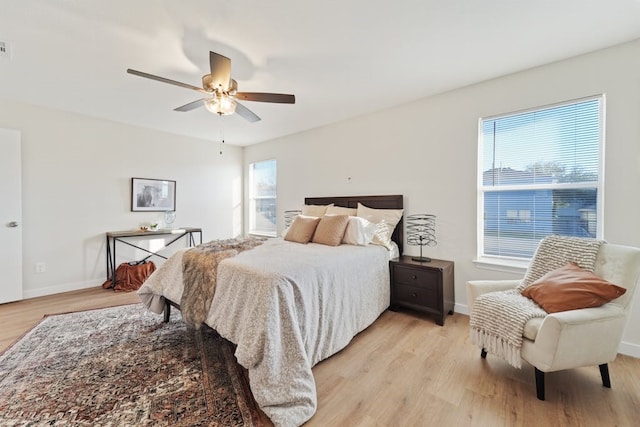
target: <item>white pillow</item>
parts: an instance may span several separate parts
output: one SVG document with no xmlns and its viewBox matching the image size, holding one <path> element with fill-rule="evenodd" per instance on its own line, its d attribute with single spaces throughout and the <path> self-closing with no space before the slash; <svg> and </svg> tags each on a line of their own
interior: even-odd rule
<svg viewBox="0 0 640 427">
<path fill-rule="evenodd" d="M 354 216 L 350 216 L 345 233 L 342 240 L 342 243 L 353 245 L 365 246 L 371 243 L 376 231 L 376 224 L 372 223 L 364 218 Z"/>
<path fill-rule="evenodd" d="M 321 217 L 325 215 L 327 208 L 333 206 L 333 204 L 329 204 L 331 205 L 304 205 L 302 209 L 302 215 L 307 216 L 317 217 Z"/>
<path fill-rule="evenodd" d="M 378 209 L 370 208 L 359 203 L 358 202 L 357 215 L 359 217 L 364 218 L 377 225 L 375 235 L 371 242 L 373 244 L 381 245 L 391 249 L 391 236 L 396 226 L 402 217 L 403 209 Z"/>
</svg>

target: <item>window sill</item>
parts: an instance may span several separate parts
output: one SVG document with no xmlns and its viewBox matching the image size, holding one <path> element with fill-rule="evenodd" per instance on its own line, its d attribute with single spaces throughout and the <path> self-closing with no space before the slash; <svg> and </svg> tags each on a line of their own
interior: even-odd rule
<svg viewBox="0 0 640 427">
<path fill-rule="evenodd" d="M 277 237 L 277 234 L 275 233 L 261 232 L 253 231 L 248 233 L 248 236 L 263 237 L 272 238 Z"/>
<path fill-rule="evenodd" d="M 522 260 L 516 260 L 502 259 L 485 257 L 481 257 L 473 260 L 473 263 L 479 268 L 496 271 L 512 273 L 524 275 L 529 265 L 529 261 Z"/>
</svg>

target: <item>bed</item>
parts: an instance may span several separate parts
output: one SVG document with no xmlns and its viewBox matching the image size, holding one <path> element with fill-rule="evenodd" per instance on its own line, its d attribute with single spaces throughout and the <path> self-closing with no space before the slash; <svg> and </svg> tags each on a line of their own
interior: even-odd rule
<svg viewBox="0 0 640 427">
<path fill-rule="evenodd" d="M 256 402 L 276 426 L 301 425 L 314 415 L 317 405 L 315 382 L 310 368 L 347 346 L 354 336 L 370 325 L 388 308 L 390 301 L 389 268 L 390 250 L 378 245 L 357 246 L 349 245 L 329 246 L 313 243 L 304 245 L 274 238 L 252 249 L 223 260 L 217 265 L 217 283 L 209 311 L 204 322 L 222 336 L 235 344 L 237 361 L 248 370 L 250 386 Z M 182 281 L 182 259 L 187 249 L 174 253 L 143 285 L 137 293 L 150 311 L 168 314 L 170 306 L 180 302 L 184 287 Z M 402 195 L 388 196 L 328 197 L 305 198 L 305 205 L 329 205 L 356 208 L 359 203 L 374 209 L 403 209 Z M 403 226 L 401 218 L 390 237 L 402 253 Z"/>
</svg>

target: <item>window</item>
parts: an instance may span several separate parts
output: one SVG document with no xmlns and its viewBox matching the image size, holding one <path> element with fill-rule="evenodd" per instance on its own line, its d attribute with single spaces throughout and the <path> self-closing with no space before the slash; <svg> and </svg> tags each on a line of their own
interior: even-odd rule
<svg viewBox="0 0 640 427">
<path fill-rule="evenodd" d="M 541 238 L 553 234 L 601 238 L 603 156 L 603 97 L 594 97 L 529 111 L 488 118 L 480 119 L 479 180 L 478 210 L 482 216 L 479 222 L 479 256 L 530 260 Z"/>
<path fill-rule="evenodd" d="M 275 237 L 277 233 L 276 224 L 276 160 L 268 160 L 250 164 L 249 175 L 249 233 Z"/>
</svg>

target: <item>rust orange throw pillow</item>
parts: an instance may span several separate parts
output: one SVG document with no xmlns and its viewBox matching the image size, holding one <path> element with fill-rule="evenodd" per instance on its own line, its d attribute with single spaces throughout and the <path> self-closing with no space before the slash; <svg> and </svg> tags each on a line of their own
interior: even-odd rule
<svg viewBox="0 0 640 427">
<path fill-rule="evenodd" d="M 551 313 L 600 306 L 624 294 L 626 289 L 611 283 L 580 267 L 573 262 L 544 275 L 522 291 L 523 295 L 533 300 L 547 312 Z"/>
</svg>

